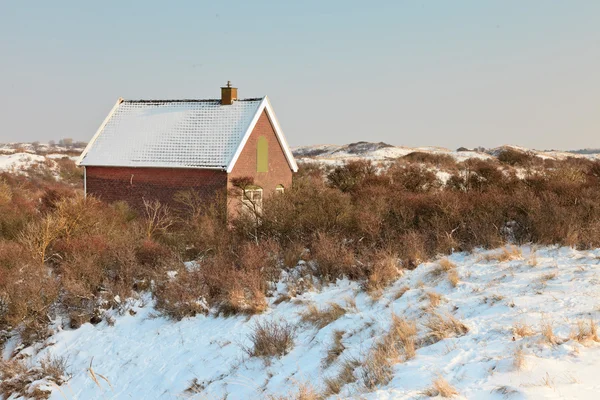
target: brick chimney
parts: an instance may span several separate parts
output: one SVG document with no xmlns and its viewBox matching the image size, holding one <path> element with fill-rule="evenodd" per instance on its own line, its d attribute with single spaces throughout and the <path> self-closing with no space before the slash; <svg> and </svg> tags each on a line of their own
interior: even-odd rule
<svg viewBox="0 0 600 400">
<path fill-rule="evenodd" d="M 233 104 L 234 100 L 237 100 L 237 88 L 232 87 L 230 81 L 228 81 L 226 87 L 221 87 L 221 104 L 224 105 L 229 105 Z"/>
</svg>

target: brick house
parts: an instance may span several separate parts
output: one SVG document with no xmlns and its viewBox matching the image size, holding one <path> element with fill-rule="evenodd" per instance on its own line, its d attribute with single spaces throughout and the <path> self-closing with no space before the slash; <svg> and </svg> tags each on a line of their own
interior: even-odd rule
<svg viewBox="0 0 600 400">
<path fill-rule="evenodd" d="M 119 99 L 77 161 L 84 169 L 84 192 L 108 202 L 127 201 L 134 209 L 143 210 L 145 200 L 156 200 L 175 208 L 181 206 L 173 197 L 178 192 L 192 191 L 207 201 L 214 200 L 216 195 L 226 196 L 230 214 L 235 213 L 249 200 L 254 204 L 262 205 L 262 199 L 291 186 L 293 172 L 297 172 L 297 166 L 268 98 L 237 99 L 237 90 L 229 84 L 221 89 L 221 99 L 193 100 L 127 100 Z M 253 184 L 245 188 L 244 194 L 232 195 L 232 180 L 247 177 L 253 178 Z"/>
</svg>

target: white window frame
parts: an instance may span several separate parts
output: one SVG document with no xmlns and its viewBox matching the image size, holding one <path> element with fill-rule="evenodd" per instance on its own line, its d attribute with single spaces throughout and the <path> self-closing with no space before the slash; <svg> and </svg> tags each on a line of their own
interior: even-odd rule
<svg viewBox="0 0 600 400">
<path fill-rule="evenodd" d="M 252 187 L 250 188 L 243 189 L 241 199 L 242 204 L 242 208 L 244 211 L 255 212 L 261 212 L 263 204 L 263 189 L 259 187 Z"/>
</svg>

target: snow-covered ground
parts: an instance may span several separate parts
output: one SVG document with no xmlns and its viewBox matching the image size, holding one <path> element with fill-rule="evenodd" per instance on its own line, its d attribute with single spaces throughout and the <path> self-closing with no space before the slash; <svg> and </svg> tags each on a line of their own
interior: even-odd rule
<svg viewBox="0 0 600 400">
<path fill-rule="evenodd" d="M 332 165 L 339 165 L 351 160 L 366 159 L 375 162 L 383 162 L 393 160 L 413 152 L 448 155 L 454 157 L 458 162 L 473 158 L 484 159 L 489 159 L 493 158 L 504 149 L 510 148 L 518 151 L 531 153 L 545 159 L 555 159 L 560 160 L 569 157 L 575 157 L 593 159 L 600 159 L 600 150 L 594 150 L 573 152 L 559 151 L 546 151 L 532 150 L 517 146 L 504 146 L 484 151 L 455 151 L 440 147 L 414 147 L 394 146 L 382 143 L 359 142 L 345 145 L 318 145 L 295 147 L 293 152 L 298 161 L 310 163 L 315 162 Z"/>
<path fill-rule="evenodd" d="M 131 302 L 131 309 L 114 316 L 114 324 L 84 325 L 77 330 L 61 329 L 36 350 L 29 348 L 22 351 L 35 361 L 47 356 L 67 357 L 71 379 L 59 389 L 53 388 L 52 399 L 158 399 L 187 398 L 210 399 L 260 399 L 272 394 L 292 394 L 298 385 L 308 383 L 318 391 L 324 390 L 324 379 L 336 376 L 344 360 L 364 360 L 372 346 L 389 330 L 393 314 L 417 323 L 419 344 L 414 358 L 394 365 L 392 381 L 372 391 L 367 391 L 359 381 L 343 386 L 338 398 L 391 399 L 419 399 L 436 378 L 443 377 L 466 399 L 543 398 L 596 399 L 600 390 L 597 373 L 600 362 L 600 345 L 592 339 L 574 340 L 579 322 L 584 329 L 600 320 L 600 251 L 579 251 L 563 247 L 525 248 L 456 254 L 449 257 L 458 276 L 457 286 L 451 285 L 448 273 L 440 269 L 436 262 L 425 263 L 404 275 L 379 295 L 372 297 L 360 289 L 359 284 L 345 280 L 306 292 L 281 303 L 274 301 L 287 293 L 290 275 L 281 280 L 266 312 L 262 315 L 229 317 L 199 316 L 174 322 L 158 315 L 149 296 Z M 297 327 L 294 347 L 287 355 L 267 361 L 249 356 L 244 349 L 250 347 L 249 334 L 259 321 L 285 321 Z M 426 325 L 434 314 L 455 316 L 470 329 L 462 336 L 453 335 L 433 344 L 428 344 L 429 330 Z M 323 308 L 336 302 L 347 312 L 321 330 L 302 322 L 300 315 L 311 304 Z M 323 361 L 332 345 L 335 331 L 342 331 L 342 353 L 329 367 Z M 520 325 L 528 334 L 519 335 L 514 329 Z M 362 367 L 358 365 L 353 374 L 359 379 Z M 441 294 L 439 306 L 430 300 Z M 193 381 L 195 390 L 187 391 Z M 13 350 L 9 344 L 5 356 Z"/>
<path fill-rule="evenodd" d="M 5 171 L 10 172 L 19 173 L 29 168 L 37 165 L 46 163 L 47 159 L 45 156 L 27 153 L 16 153 L 12 154 L 5 154 L 7 155 L 0 154 L 0 172 Z"/>
</svg>

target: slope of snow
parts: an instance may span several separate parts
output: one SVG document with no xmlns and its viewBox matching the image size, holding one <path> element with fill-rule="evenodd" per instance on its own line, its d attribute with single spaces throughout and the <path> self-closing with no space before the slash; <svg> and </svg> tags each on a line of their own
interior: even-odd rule
<svg viewBox="0 0 600 400">
<path fill-rule="evenodd" d="M 279 283 L 268 311 L 261 315 L 228 317 L 200 316 L 175 322 L 159 317 L 149 296 L 130 302 L 130 311 L 115 316 L 113 327 L 104 322 L 95 326 L 88 323 L 76 330 L 61 329 L 36 352 L 32 347 L 21 351 L 37 361 L 47 355 L 67 357 L 72 378 L 59 389 L 53 388 L 52 399 L 187 398 L 208 398 L 247 399 L 292 393 L 296 384 L 307 382 L 322 391 L 324 378 L 335 376 L 340 368 L 339 360 L 354 358 L 363 360 L 375 341 L 390 328 L 392 313 L 417 322 L 419 338 L 427 338 L 428 330 L 425 325 L 431 315 L 428 291 L 442 295 L 441 303 L 434 310 L 441 315 L 452 314 L 466 325 L 470 331 L 462 337 L 449 337 L 434 344 L 420 347 L 412 360 L 395 364 L 392 382 L 372 392 L 366 391 L 359 382 L 344 385 L 340 398 L 391 399 L 411 399 L 417 397 L 438 377 L 443 377 L 467 399 L 548 398 L 595 399 L 600 389 L 596 369 L 600 362 L 600 345 L 590 340 L 580 343 L 570 338 L 578 321 L 597 321 L 600 316 L 600 251 L 578 251 L 568 248 L 549 247 L 536 250 L 525 246 L 520 257 L 504 262 L 492 260 L 499 250 L 470 255 L 455 254 L 448 258 L 456 264 L 460 282 L 453 288 L 445 275 L 435 276 L 436 263 L 426 263 L 405 274 L 376 298 L 370 298 L 356 283 L 343 280 L 274 305 L 274 299 L 287 292 L 287 273 Z M 256 321 L 284 320 L 297 326 L 295 346 L 287 356 L 266 361 L 248 356 L 244 349 L 250 346 L 249 336 Z M 310 303 L 323 307 L 334 301 L 347 309 L 346 315 L 320 330 L 302 323 L 299 315 Z M 344 350 L 337 362 L 326 368 L 322 364 L 335 330 L 342 330 Z M 533 336 L 519 337 L 512 329 L 518 322 L 530 324 Z M 557 344 L 548 344 L 541 333 L 542 324 L 551 324 Z M 200 394 L 193 395 L 185 391 L 194 379 L 205 390 Z M 521 348 L 525 364 L 520 370 L 515 367 L 515 352 Z M 106 378 L 93 381 L 89 369 L 91 364 L 95 375 Z M 401 297 L 397 295 L 403 286 L 410 288 Z M 362 366 L 353 372 L 359 378 Z"/>
<path fill-rule="evenodd" d="M 344 145 L 318 145 L 298 147 L 293 149 L 294 156 L 301 162 L 315 162 L 333 165 L 339 165 L 351 160 L 367 159 L 376 162 L 383 162 L 393 160 L 413 152 L 423 152 L 433 154 L 442 154 L 452 156 L 459 162 L 474 158 L 483 159 L 495 158 L 503 149 L 511 149 L 523 152 L 528 152 L 542 158 L 560 160 L 570 157 L 594 159 L 600 159 L 600 153 L 587 152 L 544 151 L 532 150 L 517 146 L 508 145 L 484 151 L 453 151 L 445 148 L 428 146 L 422 147 L 412 147 L 394 146 L 383 143 L 358 142 Z"/>
<path fill-rule="evenodd" d="M 26 169 L 36 165 L 43 164 L 47 161 L 46 157 L 39 155 L 27 153 L 16 153 L 12 154 L 4 155 L 0 154 L 0 172 L 4 171 L 11 172 L 21 172 Z"/>
</svg>

